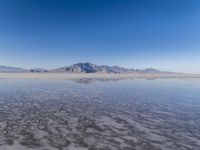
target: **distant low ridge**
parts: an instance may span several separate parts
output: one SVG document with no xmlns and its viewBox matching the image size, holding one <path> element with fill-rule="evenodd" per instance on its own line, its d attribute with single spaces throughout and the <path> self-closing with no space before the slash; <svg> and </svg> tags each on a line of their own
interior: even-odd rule
<svg viewBox="0 0 200 150">
<path fill-rule="evenodd" d="M 141 69 L 130 69 L 122 67 L 116 66 L 98 65 L 87 62 L 88 63 L 77 63 L 70 66 L 58 68 L 56 69 L 48 70 L 40 68 L 32 69 L 26 69 L 15 67 L 4 66 L 0 66 L 0 72 L 53 72 L 60 73 L 58 72 L 75 73 L 139 73 L 152 74 L 165 73 L 170 73 L 168 72 L 159 71 L 159 70 L 153 68 Z"/>
<path fill-rule="evenodd" d="M 6 72 L 4 73 L 9 72 L 26 72 L 27 70 L 22 68 L 16 67 L 4 66 L 0 66 L 0 72 Z"/>
</svg>

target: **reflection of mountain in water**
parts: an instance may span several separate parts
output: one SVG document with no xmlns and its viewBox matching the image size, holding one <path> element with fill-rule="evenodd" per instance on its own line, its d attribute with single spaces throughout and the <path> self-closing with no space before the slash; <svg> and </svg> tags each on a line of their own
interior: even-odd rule
<svg viewBox="0 0 200 150">
<path fill-rule="evenodd" d="M 73 82 L 81 84 L 90 84 L 94 83 L 98 81 L 102 82 L 111 81 L 116 82 L 121 80 L 125 80 L 129 78 L 117 78 L 113 79 L 109 78 L 81 78 L 79 79 L 72 79 Z M 156 78 L 142 78 L 145 80 L 155 80 L 159 78 L 154 77 Z M 134 78 L 130 78 L 128 79 L 134 80 Z"/>
<path fill-rule="evenodd" d="M 113 81 L 124 80 L 122 79 L 109 79 L 95 78 L 81 78 L 79 79 L 73 79 L 72 81 L 76 83 L 83 84 L 91 84 L 98 81 L 104 82 L 102 81 Z"/>
</svg>

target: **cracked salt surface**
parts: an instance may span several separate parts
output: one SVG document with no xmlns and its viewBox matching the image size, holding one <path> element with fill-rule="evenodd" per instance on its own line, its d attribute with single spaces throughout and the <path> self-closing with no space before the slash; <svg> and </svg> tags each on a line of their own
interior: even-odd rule
<svg viewBox="0 0 200 150">
<path fill-rule="evenodd" d="M 190 80 L 178 79 L 164 79 L 148 80 L 142 79 L 111 81 L 104 80 L 102 81 L 96 81 L 96 79 L 84 79 L 72 81 L 64 80 L 43 80 L 7 79 L 0 82 L 0 150 L 95 150 L 170 150 L 174 149 L 179 150 L 200 150 L 200 81 L 191 79 Z"/>
</svg>

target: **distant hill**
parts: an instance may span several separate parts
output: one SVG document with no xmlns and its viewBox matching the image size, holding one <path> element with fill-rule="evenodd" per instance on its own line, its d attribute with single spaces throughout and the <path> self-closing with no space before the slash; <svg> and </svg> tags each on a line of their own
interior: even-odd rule
<svg viewBox="0 0 200 150">
<path fill-rule="evenodd" d="M 124 73 L 134 73 L 147 74 L 151 74 L 168 73 L 172 73 L 170 72 L 164 72 L 153 68 L 141 69 L 130 69 L 122 67 L 116 66 L 98 65 L 87 62 L 85 63 L 77 63 L 70 66 L 58 68 L 56 69 L 48 70 L 40 68 L 30 69 L 25 69 L 16 67 L 4 66 L 0 66 L 0 72 L 21 72 L 34 72 L 38 73 L 38 72 L 42 73 L 47 72 L 54 72 L 58 73 L 62 72 L 71 73 L 117 73 L 115 74 Z"/>
<path fill-rule="evenodd" d="M 25 72 L 28 70 L 21 68 L 16 67 L 4 66 L 0 66 L 0 72 L 6 72 L 4 73 L 9 72 Z"/>
<path fill-rule="evenodd" d="M 122 67 L 114 66 L 101 65 L 97 65 L 90 63 L 86 62 L 88 63 L 80 63 L 74 64 L 70 66 L 60 68 L 51 70 L 49 71 L 54 72 L 66 72 L 83 73 L 150 73 L 148 74 L 162 73 L 161 71 L 151 68 L 143 69 L 145 70 L 134 69 L 130 69 Z"/>
</svg>

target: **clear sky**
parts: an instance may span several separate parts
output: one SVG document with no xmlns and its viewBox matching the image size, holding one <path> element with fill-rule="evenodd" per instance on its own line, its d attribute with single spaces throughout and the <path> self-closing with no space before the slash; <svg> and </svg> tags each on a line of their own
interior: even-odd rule
<svg viewBox="0 0 200 150">
<path fill-rule="evenodd" d="M 54 68 L 73 64 L 79 62 L 91 62 L 96 64 L 115 65 L 134 68 L 140 68 L 153 67 L 160 70 L 195 73 L 200 73 L 200 0 L 0 0 L 0 65 L 18 66 L 28 68 L 35 68 L 39 67 L 48 68 Z"/>
</svg>

